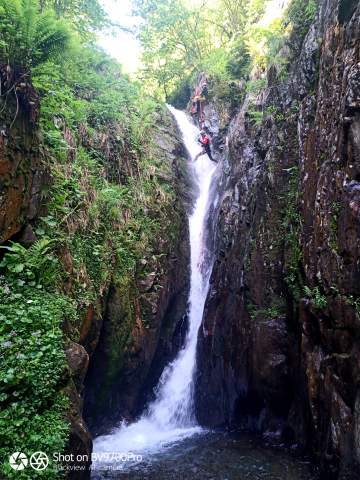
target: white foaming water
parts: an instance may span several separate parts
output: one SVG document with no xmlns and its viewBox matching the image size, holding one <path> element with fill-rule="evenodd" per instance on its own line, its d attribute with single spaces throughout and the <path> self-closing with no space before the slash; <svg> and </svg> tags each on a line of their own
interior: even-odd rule
<svg viewBox="0 0 360 480">
<path fill-rule="evenodd" d="M 209 279 L 213 262 L 206 262 L 205 230 L 207 213 L 210 202 L 210 185 L 217 166 L 204 154 L 194 164 L 195 174 L 199 192 L 193 211 L 189 219 L 189 223 L 191 258 L 191 277 L 189 301 L 189 328 L 183 349 L 178 354 L 175 360 L 164 369 L 156 389 L 156 398 L 137 422 L 129 425 L 123 424 L 109 435 L 101 436 L 94 440 L 94 453 L 111 452 L 146 454 L 157 452 L 168 445 L 199 432 L 203 429 L 197 423 L 194 415 L 193 392 L 193 381 L 196 359 L 196 348 L 198 331 L 201 324 L 205 300 L 209 286 Z M 193 160 L 200 148 L 196 141 L 199 131 L 188 119 L 185 113 L 168 106 L 174 116 L 182 133 L 184 143 Z"/>
</svg>

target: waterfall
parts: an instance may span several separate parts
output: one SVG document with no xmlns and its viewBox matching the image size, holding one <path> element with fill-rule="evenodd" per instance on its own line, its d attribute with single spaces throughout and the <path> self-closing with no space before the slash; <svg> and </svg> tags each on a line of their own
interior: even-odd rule
<svg viewBox="0 0 360 480">
<path fill-rule="evenodd" d="M 164 369 L 158 384 L 154 401 L 150 404 L 139 420 L 129 425 L 123 424 L 108 435 L 98 437 L 94 441 L 94 453 L 119 452 L 124 453 L 128 452 L 145 454 L 160 450 L 170 444 L 201 431 L 201 427 L 197 425 L 194 413 L 193 394 L 193 382 L 196 360 L 196 350 L 198 330 L 201 324 L 204 306 L 209 286 L 209 280 L 212 267 L 213 257 L 212 252 L 208 251 L 206 244 L 206 222 L 211 202 L 211 184 L 217 166 L 204 154 L 193 165 L 195 176 L 198 188 L 198 195 L 192 212 L 189 218 L 190 248 L 191 256 L 191 272 L 189 302 L 189 327 L 184 345 L 173 362 Z M 169 109 L 175 118 L 182 134 L 184 143 L 192 160 L 201 147 L 195 142 L 199 131 L 188 119 L 185 113 L 169 106 Z"/>
</svg>

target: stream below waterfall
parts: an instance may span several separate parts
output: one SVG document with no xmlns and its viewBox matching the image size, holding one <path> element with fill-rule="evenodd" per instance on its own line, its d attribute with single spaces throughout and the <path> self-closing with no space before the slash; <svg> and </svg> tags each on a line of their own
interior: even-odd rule
<svg viewBox="0 0 360 480">
<path fill-rule="evenodd" d="M 193 381 L 196 364 L 196 349 L 198 332 L 201 325 L 204 306 L 208 290 L 214 256 L 206 229 L 209 211 L 217 200 L 216 177 L 217 165 L 203 154 L 192 166 L 197 187 L 197 198 L 189 219 L 191 267 L 190 289 L 188 307 L 189 326 L 184 345 L 173 362 L 164 369 L 155 392 L 155 398 L 136 422 L 118 425 L 110 434 L 97 437 L 94 441 L 92 471 L 92 479 L 115 478 L 167 480 L 177 479 L 266 480 L 307 480 L 315 478 L 307 463 L 294 458 L 283 450 L 272 449 L 257 440 L 244 434 L 234 435 L 207 431 L 197 424 L 193 400 Z M 177 122 L 190 157 L 194 159 L 200 148 L 196 141 L 199 131 L 189 120 L 184 112 L 169 107 Z"/>
<path fill-rule="evenodd" d="M 114 462 L 94 467 L 98 469 L 92 471 L 92 480 L 114 479 L 125 480 L 319 480 L 319 476 L 312 464 L 305 458 L 298 456 L 282 447 L 276 447 L 267 443 L 257 436 L 244 433 L 232 433 L 204 432 L 202 434 L 193 436 L 181 441 L 175 442 L 150 456 L 144 456 L 141 461 L 125 462 Z"/>
</svg>

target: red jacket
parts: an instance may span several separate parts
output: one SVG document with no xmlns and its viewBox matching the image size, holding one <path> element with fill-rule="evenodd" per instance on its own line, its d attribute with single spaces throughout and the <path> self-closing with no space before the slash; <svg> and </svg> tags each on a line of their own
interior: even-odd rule
<svg viewBox="0 0 360 480">
<path fill-rule="evenodd" d="M 205 134 L 206 135 L 201 135 L 201 133 L 199 137 L 199 141 L 202 145 L 206 145 L 210 144 L 210 141 L 209 137 Z"/>
</svg>

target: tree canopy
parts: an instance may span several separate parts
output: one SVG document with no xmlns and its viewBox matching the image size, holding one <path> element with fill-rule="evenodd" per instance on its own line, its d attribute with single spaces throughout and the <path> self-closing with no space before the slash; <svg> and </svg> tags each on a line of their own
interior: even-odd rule
<svg viewBox="0 0 360 480">
<path fill-rule="evenodd" d="M 252 68 L 264 69 L 271 62 L 281 62 L 277 55 L 293 28 L 306 31 L 316 8 L 316 0 L 291 0 L 287 9 L 268 16 L 271 21 L 264 21 L 263 15 L 267 8 L 276 8 L 275 4 L 269 0 L 206 0 L 190 2 L 186 0 L 133 0 L 134 14 L 142 19 L 138 32 L 143 50 L 143 78 L 150 88 L 166 98 L 173 92 L 177 90 L 187 78 L 191 84 L 198 73 L 204 71 L 219 79 L 233 80 L 246 77 Z"/>
</svg>

